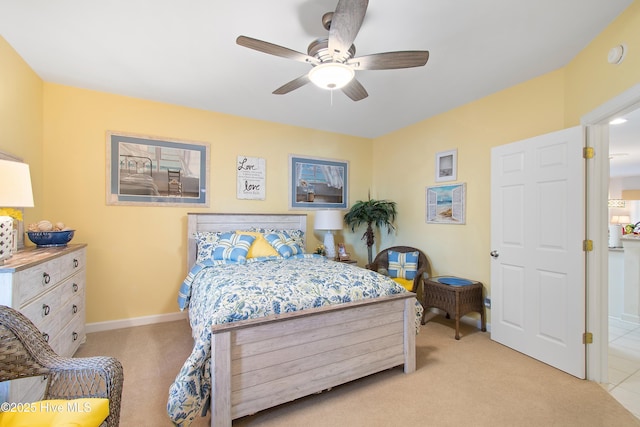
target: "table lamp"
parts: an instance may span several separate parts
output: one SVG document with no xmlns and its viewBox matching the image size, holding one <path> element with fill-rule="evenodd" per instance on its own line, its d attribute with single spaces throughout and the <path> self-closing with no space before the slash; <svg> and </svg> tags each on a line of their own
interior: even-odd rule
<svg viewBox="0 0 640 427">
<path fill-rule="evenodd" d="M 343 229 L 343 225 L 344 221 L 342 212 L 338 210 L 318 210 L 315 216 L 314 229 L 319 230 L 326 230 L 323 245 L 324 245 L 327 257 L 332 259 L 336 258 L 336 248 L 334 240 L 333 231 Z"/>
<path fill-rule="evenodd" d="M 0 159 L 0 207 L 5 208 L 15 208 L 32 207 L 34 206 L 32 189 L 29 168 L 28 164 L 20 162 Z M 5 260 L 11 258 L 14 238 L 13 218 L 9 216 L 0 216 L 0 264 L 3 264 Z"/>
<path fill-rule="evenodd" d="M 622 233 L 623 235 L 622 227 L 630 223 L 630 217 L 627 215 L 616 215 L 612 216 L 609 228 L 609 247 L 615 248 L 622 247 L 621 239 Z"/>
</svg>

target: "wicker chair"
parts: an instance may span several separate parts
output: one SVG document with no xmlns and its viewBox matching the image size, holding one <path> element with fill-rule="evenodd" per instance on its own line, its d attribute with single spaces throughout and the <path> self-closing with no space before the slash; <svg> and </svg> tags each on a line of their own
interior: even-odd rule
<svg viewBox="0 0 640 427">
<path fill-rule="evenodd" d="M 409 290 L 412 292 L 417 293 L 424 274 L 426 273 L 426 277 L 429 277 L 431 270 L 429 262 L 425 254 L 420 250 L 416 248 L 407 246 L 393 246 L 385 249 L 378 253 L 372 263 L 366 266 L 369 269 L 374 271 L 381 272 L 388 270 L 389 265 L 388 258 L 388 251 L 392 251 L 404 253 L 417 251 L 419 253 L 418 266 L 417 265 L 418 270 L 413 282 L 413 287 Z"/>
<path fill-rule="evenodd" d="M 57 355 L 52 349 L 32 322 L 21 313 L 9 307 L 0 305 L 0 381 L 5 381 L 34 376 L 47 375 L 47 382 L 43 399 L 109 398 L 109 415 L 101 426 L 114 427 L 119 425 L 121 399 L 123 380 L 123 367 L 117 359 L 110 357 L 65 358 Z"/>
</svg>

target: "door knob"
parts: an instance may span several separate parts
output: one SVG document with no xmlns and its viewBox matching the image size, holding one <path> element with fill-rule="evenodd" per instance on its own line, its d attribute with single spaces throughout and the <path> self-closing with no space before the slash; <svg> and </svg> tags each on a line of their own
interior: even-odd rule
<svg viewBox="0 0 640 427">
<path fill-rule="evenodd" d="M 498 258 L 499 256 L 499 255 L 498 251 L 494 250 L 490 252 L 490 255 L 494 258 Z"/>
</svg>

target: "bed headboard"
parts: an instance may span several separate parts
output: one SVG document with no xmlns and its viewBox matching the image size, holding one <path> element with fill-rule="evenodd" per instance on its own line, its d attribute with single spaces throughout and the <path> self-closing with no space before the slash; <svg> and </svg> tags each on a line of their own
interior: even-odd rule
<svg viewBox="0 0 640 427">
<path fill-rule="evenodd" d="M 187 265 L 189 269 L 196 261 L 197 245 L 193 234 L 197 231 L 227 231 L 246 230 L 252 227 L 280 229 L 299 229 L 304 231 L 306 236 L 307 228 L 307 214 L 257 214 L 251 213 L 247 214 L 227 213 L 229 214 L 215 213 L 187 213 L 188 222 L 187 231 Z"/>
</svg>

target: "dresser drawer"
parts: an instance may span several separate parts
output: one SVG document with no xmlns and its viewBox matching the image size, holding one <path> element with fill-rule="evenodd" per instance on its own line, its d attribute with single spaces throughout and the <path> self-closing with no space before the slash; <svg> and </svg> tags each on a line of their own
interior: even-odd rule
<svg viewBox="0 0 640 427">
<path fill-rule="evenodd" d="M 64 288 L 60 287 L 56 287 L 46 293 L 41 295 L 33 301 L 20 309 L 21 312 L 32 321 L 37 328 L 41 331 L 43 335 L 53 338 L 58 332 L 63 325 L 61 322 L 60 313 L 62 309 L 62 295 Z"/>
<path fill-rule="evenodd" d="M 86 249 L 82 249 L 75 252 L 66 255 L 60 258 L 61 277 L 65 278 L 80 271 L 85 269 L 86 261 Z"/>
<path fill-rule="evenodd" d="M 84 293 L 79 293 L 72 298 L 68 300 L 61 306 L 61 311 L 56 314 L 60 319 L 60 328 L 64 328 L 68 324 L 77 318 L 83 316 L 85 311 L 84 302 Z"/>
<path fill-rule="evenodd" d="M 86 283 L 86 272 L 83 270 L 77 272 L 72 276 L 65 280 L 60 286 L 62 289 L 62 296 L 63 303 L 79 294 L 84 294 Z"/>
<path fill-rule="evenodd" d="M 86 336 L 85 331 L 85 325 L 84 323 L 85 313 L 83 309 L 82 311 L 78 312 L 76 316 L 61 332 L 55 339 L 52 344 L 52 347 L 57 354 L 64 357 L 71 357 L 79 347 L 81 343 L 85 341 Z"/>
<path fill-rule="evenodd" d="M 17 272 L 14 277 L 14 282 L 17 287 L 18 293 L 18 302 L 17 306 L 20 307 L 36 296 L 55 286 L 62 279 L 61 268 L 62 258 L 58 258 L 45 262 L 23 271 Z"/>
<path fill-rule="evenodd" d="M 16 273 L 14 277 L 15 285 L 17 286 L 19 297 L 17 306 L 21 306 L 37 295 L 55 286 L 61 281 L 70 276 L 84 269 L 86 262 L 86 249 L 82 249 L 42 263 L 30 268 Z"/>
</svg>

